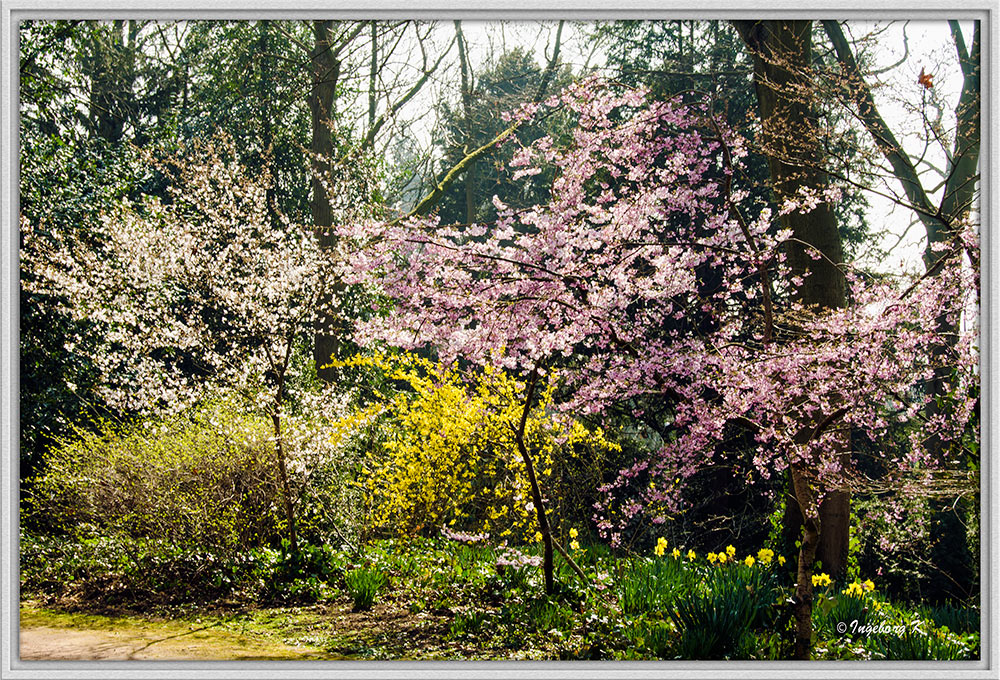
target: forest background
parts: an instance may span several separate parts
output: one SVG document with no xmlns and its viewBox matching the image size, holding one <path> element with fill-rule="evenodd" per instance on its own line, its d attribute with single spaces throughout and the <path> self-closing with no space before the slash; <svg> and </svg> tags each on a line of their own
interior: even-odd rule
<svg viewBox="0 0 1000 680">
<path fill-rule="evenodd" d="M 20 492 L 23 587 L 56 597 L 106 598 L 115 581 L 149 568 L 129 546 L 162 540 L 167 574 L 136 590 L 173 600 L 249 590 L 262 597 L 324 597 L 323 589 L 352 571 L 317 580 L 308 556 L 333 546 L 355 559 L 373 541 L 447 537 L 516 551 L 497 558 L 542 567 L 540 589 L 551 597 L 568 578 L 601 583 L 601 569 L 573 556 L 581 532 L 590 551 L 629 556 L 681 545 L 695 555 L 765 550 L 791 561 L 787 654 L 807 658 L 814 645 L 817 574 L 848 587 L 876 574 L 887 597 L 966 610 L 979 599 L 978 187 L 979 183 L 979 22 L 664 21 L 503 23 L 384 21 L 160 21 L 26 21 L 20 28 Z M 584 234 L 564 217 L 594 211 L 609 201 L 645 211 L 641 228 L 663 255 L 628 255 L 624 280 L 602 254 L 635 250 L 635 240 Z M 132 556 L 132 566 L 72 585 L 34 570 L 68 545 Z M 285 576 L 251 586 L 237 566 L 204 571 L 205 554 L 232 566 L 250 554 L 274 555 Z M 621 299 L 596 303 L 569 284 L 581 262 L 593 286 Z M 564 262 L 537 237 L 551 232 L 574 253 Z M 707 335 L 743 349 L 734 355 L 695 346 Z M 525 316 L 494 334 L 490 321 L 516 309 Z M 662 186 L 689 186 L 698 200 L 664 195 Z M 578 172 L 584 198 L 565 194 Z M 630 163 L 649 174 L 617 179 Z M 554 551 L 574 576 L 558 576 Z M 866 326 L 879 308 L 884 325 Z"/>
</svg>

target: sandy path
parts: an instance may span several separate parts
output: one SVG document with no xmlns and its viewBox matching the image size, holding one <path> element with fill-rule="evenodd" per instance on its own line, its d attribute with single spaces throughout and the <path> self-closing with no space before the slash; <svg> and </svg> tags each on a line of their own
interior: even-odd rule
<svg viewBox="0 0 1000 680">
<path fill-rule="evenodd" d="M 222 631 L 200 628 L 186 632 L 129 630 L 119 631 L 70 629 L 40 626 L 20 628 L 20 657 L 22 661 L 39 660 L 111 660 L 224 659 L 228 660 L 282 658 L 317 658 L 319 650 L 284 646 Z"/>
</svg>

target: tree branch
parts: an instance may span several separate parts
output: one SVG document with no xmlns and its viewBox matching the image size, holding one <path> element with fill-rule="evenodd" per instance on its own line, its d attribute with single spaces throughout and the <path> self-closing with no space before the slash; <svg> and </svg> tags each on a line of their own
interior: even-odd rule
<svg viewBox="0 0 1000 680">
<path fill-rule="evenodd" d="M 833 45 L 843 73 L 847 79 L 847 87 L 860 119 L 882 153 L 892 167 L 893 173 L 901 183 L 906 194 L 925 226 L 930 240 L 932 235 L 946 229 L 946 225 L 929 199 L 912 162 L 877 109 L 870 89 L 865 82 L 846 38 L 837 20 L 823 20 L 822 24 Z"/>
</svg>

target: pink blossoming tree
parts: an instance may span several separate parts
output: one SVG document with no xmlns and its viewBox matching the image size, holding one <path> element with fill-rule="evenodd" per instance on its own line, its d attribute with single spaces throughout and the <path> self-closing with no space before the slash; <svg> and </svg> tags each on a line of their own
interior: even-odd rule
<svg viewBox="0 0 1000 680">
<path fill-rule="evenodd" d="M 853 304 L 845 309 L 810 309 L 792 301 L 791 291 L 802 284 L 784 261 L 783 244 L 792 238 L 767 207 L 753 204 L 736 184 L 747 143 L 712 115 L 709 103 L 649 102 L 642 91 L 620 91 L 590 79 L 541 104 L 524 106 L 515 116 L 528 119 L 560 107 L 576 118 L 571 140 L 562 146 L 547 136 L 515 152 L 510 162 L 519 177 L 532 177 L 548 165 L 556 171 L 549 202 L 518 213 L 499 203 L 496 225 L 441 226 L 433 218 L 349 223 L 339 234 L 356 248 L 344 279 L 377 286 L 392 300 L 389 314 L 359 327 L 358 338 L 407 348 L 434 347 L 442 360 L 500 364 L 525 378 L 524 413 L 530 408 L 539 379 L 561 380 L 567 414 L 599 414 L 635 398 L 670 398 L 673 436 L 606 486 L 594 520 L 613 545 L 620 542 L 622 528 L 639 515 L 654 520 L 681 509 L 683 481 L 712 463 L 727 424 L 738 423 L 753 433 L 757 445 L 751 462 L 762 478 L 788 471 L 805 521 L 797 568 L 797 639 L 809 635 L 813 564 L 819 532 L 818 504 L 829 491 L 864 487 L 869 481 L 844 457 L 845 430 L 858 428 L 877 441 L 896 422 L 918 419 L 925 401 L 919 386 L 938 368 L 932 348 L 943 344 L 932 321 L 942 314 L 974 316 L 977 273 L 963 263 L 963 253 L 978 246 L 971 224 L 942 246 L 948 271 L 910 283 L 873 282 L 844 264 Z M 971 398 L 957 398 L 947 416 L 922 423 L 904 456 L 881 461 L 887 472 L 879 485 L 924 484 L 930 464 L 924 443 L 932 436 L 957 442 L 975 409 Z M 961 396 L 977 381 L 976 326 L 968 323 L 948 360 Z M 541 490 L 533 480 L 531 454 L 520 435 L 516 440 L 527 467 L 545 550 L 546 587 L 552 589 L 552 544 Z M 780 206 L 781 211 L 809 211 L 837 196 L 805 194 Z M 653 484 L 629 484 L 641 474 Z"/>
</svg>

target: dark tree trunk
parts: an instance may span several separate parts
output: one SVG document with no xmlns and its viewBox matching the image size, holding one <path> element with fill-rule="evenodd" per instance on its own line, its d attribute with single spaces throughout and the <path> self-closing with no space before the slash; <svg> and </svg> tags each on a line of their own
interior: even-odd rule
<svg viewBox="0 0 1000 680">
<path fill-rule="evenodd" d="M 793 610 L 794 624 L 794 658 L 801 660 L 809 660 L 811 656 L 813 587 L 812 582 L 812 565 L 816 557 L 821 534 L 822 520 L 817 512 L 807 478 L 803 471 L 793 466 L 790 470 L 792 486 L 803 521 L 797 567 L 796 583 Z"/>
<path fill-rule="evenodd" d="M 456 20 L 454 24 L 457 38 L 460 63 L 461 87 L 461 95 L 463 107 L 465 144 L 464 154 L 468 154 L 476 148 L 474 136 L 474 124 L 472 110 L 472 78 L 471 67 L 468 57 L 468 50 L 461 25 L 461 21 Z M 475 221 L 477 210 L 476 182 L 477 176 L 477 164 L 474 160 L 468 164 L 465 174 L 465 187 L 466 221 L 471 224 Z"/>
<path fill-rule="evenodd" d="M 341 65 L 337 58 L 333 43 L 333 21 L 313 21 L 314 47 L 310 59 L 311 88 L 308 96 L 312 133 L 310 148 L 312 156 L 312 185 L 311 208 L 313 221 L 321 247 L 332 248 L 336 243 L 331 230 L 332 218 L 330 199 L 323 184 L 323 179 L 329 179 L 333 170 L 330 160 L 334 154 L 333 119 L 333 106 Z M 320 303 L 321 311 L 314 330 L 314 359 L 319 377 L 327 382 L 334 379 L 333 369 L 324 368 L 338 352 L 341 331 L 338 317 L 332 311 L 332 291 Z M 327 290 L 333 291 L 333 285 L 327 285 Z"/>
<path fill-rule="evenodd" d="M 525 440 L 525 432 L 527 420 L 531 407 L 538 378 L 537 370 L 533 370 L 529 377 L 523 409 L 519 424 L 515 432 L 515 441 L 525 466 L 532 494 L 532 501 L 535 508 L 540 532 L 543 538 L 544 553 L 543 562 L 543 570 L 546 594 L 554 594 L 554 568 L 553 541 L 540 489 L 535 472 L 533 462 Z"/>
<path fill-rule="evenodd" d="M 133 90 L 135 83 L 135 44 L 140 25 L 134 21 L 115 20 L 110 26 L 99 25 L 94 26 L 90 37 L 89 54 L 83 63 L 85 73 L 90 79 L 88 122 L 91 134 L 112 144 L 119 144 L 124 136 L 126 123 L 134 122 L 135 106 Z"/>
<path fill-rule="evenodd" d="M 811 20 L 795 21 L 738 21 L 734 24 L 753 56 L 755 83 L 761 122 L 760 147 L 767 158 L 774 197 L 778 204 L 797 195 L 800 187 L 822 192 L 828 183 L 817 124 L 811 105 Z M 822 203 L 807 215 L 794 211 L 781 217 L 782 226 L 791 230 L 794 238 L 787 246 L 788 262 L 794 275 L 804 279 L 795 290 L 795 297 L 805 305 L 831 309 L 843 307 L 846 301 L 846 282 L 839 265 L 843 262 L 843 248 L 835 216 L 829 205 Z M 809 484 L 802 475 L 793 470 L 790 475 L 794 494 L 799 501 L 800 518 L 791 510 L 785 517 L 797 519 L 803 532 L 798 564 L 796 658 L 809 658 L 809 644 L 804 627 L 810 625 L 812 595 L 810 582 L 801 582 L 805 574 L 811 575 L 812 560 L 819 557 L 824 570 L 833 575 L 842 574 L 846 567 L 850 518 L 849 493 L 845 491 L 828 492 L 815 517 L 802 504 L 803 498 L 798 487 Z M 817 250 L 822 256 L 815 260 L 810 254 Z"/>
</svg>

